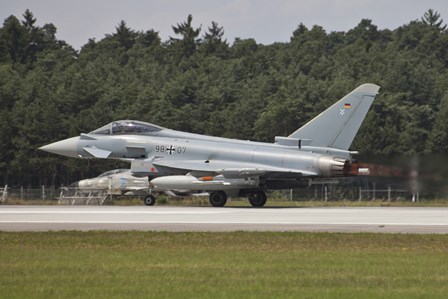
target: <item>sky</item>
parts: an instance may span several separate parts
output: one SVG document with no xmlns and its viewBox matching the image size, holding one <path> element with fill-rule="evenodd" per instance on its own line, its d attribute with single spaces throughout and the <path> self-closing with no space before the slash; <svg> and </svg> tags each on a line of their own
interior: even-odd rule
<svg viewBox="0 0 448 299">
<path fill-rule="evenodd" d="M 57 38 L 65 41 L 76 49 L 80 49 L 91 37 L 98 41 L 108 34 L 114 33 L 121 20 L 125 21 L 129 28 L 138 31 L 146 31 L 152 29 L 158 32 L 163 42 L 174 36 L 172 26 L 185 21 L 190 13 L 193 17 L 193 27 L 202 27 L 201 36 L 213 22 L 224 28 L 224 38 L 231 43 L 237 38 L 254 38 L 258 43 L 269 44 L 276 42 L 288 42 L 294 31 L 301 22 L 310 29 L 314 25 L 322 26 L 327 32 L 338 31 L 347 31 L 353 28 L 363 19 L 368 18 L 380 29 L 388 28 L 392 30 L 413 20 L 420 19 L 427 10 L 431 8 L 439 12 L 445 24 L 448 20 L 448 0 L 314 0 L 310 1 L 300 0 L 130 0 L 123 1 L 111 0 L 0 0 L 0 17 L 2 22 L 12 14 L 22 20 L 24 11 L 28 8 L 37 20 L 37 25 L 42 26 L 47 23 L 53 23 L 57 29 Z"/>
</svg>

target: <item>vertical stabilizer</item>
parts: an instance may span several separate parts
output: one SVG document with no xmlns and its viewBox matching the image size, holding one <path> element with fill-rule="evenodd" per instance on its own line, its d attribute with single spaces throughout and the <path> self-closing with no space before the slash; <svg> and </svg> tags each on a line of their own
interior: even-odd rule
<svg viewBox="0 0 448 299">
<path fill-rule="evenodd" d="M 357 88 L 293 133 L 287 137 L 299 139 L 308 139 L 312 140 L 310 146 L 335 148 L 344 150 L 348 150 L 362 123 L 372 103 L 380 88 L 380 87 L 374 84 L 363 84 Z"/>
</svg>

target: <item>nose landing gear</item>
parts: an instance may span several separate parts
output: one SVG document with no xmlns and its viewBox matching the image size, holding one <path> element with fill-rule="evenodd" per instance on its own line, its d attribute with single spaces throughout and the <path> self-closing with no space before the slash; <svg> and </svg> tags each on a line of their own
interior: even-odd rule
<svg viewBox="0 0 448 299">
<path fill-rule="evenodd" d="M 148 194 L 144 199 L 144 201 L 145 205 L 149 206 L 153 206 L 154 205 L 156 200 L 154 196 L 152 194 Z"/>
</svg>

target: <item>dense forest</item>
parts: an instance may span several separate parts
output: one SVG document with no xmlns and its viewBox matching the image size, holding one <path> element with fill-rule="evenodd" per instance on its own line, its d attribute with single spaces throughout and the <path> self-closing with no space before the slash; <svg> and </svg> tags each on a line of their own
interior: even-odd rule
<svg viewBox="0 0 448 299">
<path fill-rule="evenodd" d="M 51 23 L 36 27 L 36 19 L 28 9 L 21 17 L 9 16 L 0 28 L 0 183 L 12 186 L 66 185 L 78 179 L 94 175 L 117 166 L 116 162 L 65 158 L 36 150 L 42 145 L 90 131 L 117 119 L 138 119 L 174 129 L 219 136 L 273 142 L 274 136 L 286 136 L 359 85 L 367 82 L 381 85 L 381 90 L 352 147 L 362 153 L 364 159 L 378 156 L 391 157 L 446 153 L 448 149 L 448 32 L 441 16 L 431 8 L 418 19 L 393 30 L 380 30 L 369 19 L 362 19 L 356 27 L 346 32 L 327 32 L 318 25 L 308 28 L 299 22 L 288 42 L 263 45 L 252 39 L 235 39 L 232 43 L 224 39 L 224 28 L 213 22 L 204 28 L 193 28 L 191 15 L 173 27 L 172 37 L 164 42 L 152 28 L 143 33 L 129 28 L 123 20 L 114 31 L 98 41 L 91 39 L 78 51 L 65 42 L 56 38 L 57 27 Z"/>
</svg>

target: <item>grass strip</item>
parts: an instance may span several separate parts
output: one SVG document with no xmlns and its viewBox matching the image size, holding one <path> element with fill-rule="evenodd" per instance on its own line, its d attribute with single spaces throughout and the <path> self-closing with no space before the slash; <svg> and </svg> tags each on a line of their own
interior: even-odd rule
<svg viewBox="0 0 448 299">
<path fill-rule="evenodd" d="M 0 298 L 380 298 L 445 298 L 448 293 L 448 235 L 356 234 L 305 233 L 289 232 L 177 233 L 167 232 L 79 232 L 0 232 Z"/>
</svg>

